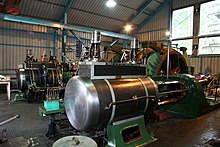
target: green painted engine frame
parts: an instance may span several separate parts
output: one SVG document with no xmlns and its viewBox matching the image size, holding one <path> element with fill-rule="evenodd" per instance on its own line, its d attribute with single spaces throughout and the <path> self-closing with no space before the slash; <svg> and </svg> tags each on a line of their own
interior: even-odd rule
<svg viewBox="0 0 220 147">
<path fill-rule="evenodd" d="M 166 49 L 164 49 L 159 52 L 160 51 L 157 51 L 151 54 L 148 59 L 147 66 L 147 73 L 149 76 L 153 75 L 151 76 L 157 75 L 161 75 L 162 70 L 163 71 L 163 74 L 165 74 L 167 73 L 166 69 L 163 70 L 161 69 L 165 67 L 162 66 L 167 65 L 167 60 L 168 50 Z M 169 74 L 180 73 L 188 73 L 187 64 L 187 63 L 184 57 L 177 51 L 173 49 L 170 49 L 170 65 Z M 178 68 L 180 71 L 177 70 Z M 177 71 L 175 71 L 176 68 Z"/>
<path fill-rule="evenodd" d="M 210 111 L 211 106 L 210 106 L 205 97 L 204 90 L 203 92 L 203 88 L 201 85 L 193 76 L 186 74 L 179 74 L 175 75 L 170 75 L 167 80 L 167 77 L 159 76 L 155 76 L 151 78 L 157 83 L 159 82 L 174 81 L 179 81 L 187 88 L 190 90 L 186 91 L 186 95 L 185 98 L 175 103 L 168 104 L 160 106 L 159 110 L 162 111 L 169 112 L 180 115 L 192 118 L 195 118 L 200 116 Z"/>
<path fill-rule="evenodd" d="M 137 147 L 137 146 L 141 147 L 151 143 L 157 140 L 157 138 L 154 138 L 152 133 L 149 133 L 146 129 L 146 128 L 143 115 L 142 117 L 141 115 L 140 117 L 135 117 L 130 119 L 124 120 L 117 122 L 108 125 L 107 127 L 108 145 L 107 143 L 106 147 Z M 134 126 L 138 126 L 141 136 L 140 138 L 135 139 L 132 141 L 128 143 L 125 143 L 123 139 L 122 132 L 124 130 L 132 127 Z M 133 135 L 131 134 L 126 134 L 129 135 Z"/>
</svg>

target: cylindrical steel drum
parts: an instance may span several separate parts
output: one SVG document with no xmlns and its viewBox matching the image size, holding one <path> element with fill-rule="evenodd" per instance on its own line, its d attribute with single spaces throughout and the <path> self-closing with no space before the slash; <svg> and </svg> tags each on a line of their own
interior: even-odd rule
<svg viewBox="0 0 220 147">
<path fill-rule="evenodd" d="M 59 84 L 58 80 L 61 79 L 59 71 L 57 69 L 53 68 L 52 69 L 48 68 L 47 71 L 46 75 L 44 75 L 43 71 L 37 68 L 24 68 L 26 69 L 20 68 L 22 69 L 18 69 L 17 74 L 17 78 L 18 88 L 23 91 L 27 90 L 28 88 L 28 84 L 32 84 L 34 81 L 37 87 L 44 87 L 45 85 L 45 81 L 44 77 L 46 78 L 46 82 L 47 86 L 51 87 L 55 86 L 59 86 Z"/>
<path fill-rule="evenodd" d="M 71 78 L 68 82 L 65 91 L 65 107 L 68 118 L 70 122 L 74 128 L 80 131 L 88 131 L 92 129 L 100 129 L 105 127 L 111 122 L 129 118 L 148 113 L 150 113 L 154 110 L 157 105 L 158 94 L 157 87 L 154 81 L 150 78 L 120 79 L 108 80 L 104 79 L 100 80 L 91 80 L 87 77 L 76 76 Z M 144 96 L 155 96 L 155 99 L 140 99 L 136 101 L 132 101 L 132 97 L 142 97 Z M 128 100 L 129 102 L 113 105 L 108 109 L 110 103 Z"/>
</svg>

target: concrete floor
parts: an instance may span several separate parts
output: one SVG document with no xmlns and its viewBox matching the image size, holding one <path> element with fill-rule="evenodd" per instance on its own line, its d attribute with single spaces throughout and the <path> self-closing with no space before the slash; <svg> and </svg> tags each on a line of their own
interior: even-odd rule
<svg viewBox="0 0 220 147">
<path fill-rule="evenodd" d="M 150 125 L 150 129 L 155 135 L 159 140 L 149 145 L 151 147 L 162 147 L 160 146 L 169 147 L 198 147 L 209 146 L 207 142 L 212 139 L 216 139 L 220 138 L 220 109 L 218 109 L 200 117 L 196 119 L 171 118 L 168 119 L 154 124 Z"/>
<path fill-rule="evenodd" d="M 159 140 L 147 146 L 154 147 L 198 147 L 209 146 L 204 144 L 211 139 L 215 139 L 220 138 L 220 109 L 214 111 L 196 119 L 171 118 L 149 125 L 148 129 L 155 134 L 155 136 Z M 42 104 L 29 104 L 25 102 L 11 102 L 7 101 L 4 94 L 0 94 L 0 122 L 7 118 L 8 118 L 17 114 L 20 114 L 21 117 L 13 121 L 2 126 L 0 126 L 0 130 L 6 128 L 8 131 L 8 143 L 1 145 L 0 146 L 9 147 L 15 146 L 23 146 L 30 137 L 36 137 L 36 142 L 38 142 L 40 147 L 51 147 L 54 141 L 55 140 L 46 140 L 44 137 L 44 133 L 46 132 L 48 125 L 48 119 L 45 117 L 40 117 L 38 114 L 38 106 Z"/>
</svg>

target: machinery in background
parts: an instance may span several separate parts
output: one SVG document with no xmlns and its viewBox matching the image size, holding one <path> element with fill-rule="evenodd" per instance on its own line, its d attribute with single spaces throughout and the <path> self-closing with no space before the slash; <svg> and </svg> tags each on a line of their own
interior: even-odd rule
<svg viewBox="0 0 220 147">
<path fill-rule="evenodd" d="M 151 78 L 146 78 L 146 65 L 130 64 L 119 64 L 100 62 L 99 57 L 100 51 L 93 48 L 99 46 L 100 38 L 98 31 L 96 35 L 93 34 L 92 44 L 89 58 L 80 62 L 79 61 L 78 75 L 70 79 L 67 84 L 65 90 L 65 108 L 68 119 L 74 128 L 78 131 L 78 135 L 85 135 L 94 138 L 101 138 L 107 146 L 132 146 L 145 145 L 156 140 L 146 129 L 144 115 L 148 115 L 153 112 L 153 111 L 157 105 L 158 97 L 157 86 Z M 134 49 L 133 54 L 131 61 L 135 61 L 136 53 Z"/>
<path fill-rule="evenodd" d="M 123 63 L 112 63 L 100 62 L 96 52 L 90 52 L 90 57 L 86 60 L 79 62 L 78 75 L 70 79 L 66 85 L 65 94 L 65 108 L 68 119 L 74 128 L 78 131 L 78 135 L 85 135 L 94 138 L 100 137 L 107 141 L 105 145 L 108 146 L 142 146 L 157 140 L 146 130 L 145 123 L 150 120 L 151 114 L 156 110 L 164 111 L 182 115 L 189 117 L 197 117 L 207 112 L 210 107 L 205 98 L 201 84 L 195 80 L 196 79 L 189 75 L 172 75 L 168 77 L 160 76 L 146 77 L 147 66 L 142 64 L 138 64 L 138 45 L 136 44 L 130 51 L 129 62 Z M 173 73 L 187 71 L 185 59 L 178 53 L 173 51 L 174 53 L 173 58 L 174 62 L 178 56 L 181 62 L 182 63 L 175 67 L 180 69 Z M 101 42 L 94 40 L 97 38 L 93 38 L 93 41 L 99 44 Z M 158 53 L 167 53 L 162 51 Z M 165 59 L 162 65 L 166 63 Z M 182 68 L 178 66 L 184 65 Z"/>
<path fill-rule="evenodd" d="M 122 66 L 118 65 L 106 65 L 99 62 L 96 63 L 92 62 L 87 62 L 86 65 L 80 64 L 79 65 L 79 75 L 71 78 L 68 82 L 65 91 L 65 109 L 69 120 L 73 127 L 80 132 L 86 132 L 89 134 L 82 134 L 94 138 L 101 137 L 104 141 L 107 135 L 107 146 L 130 146 L 145 145 L 156 140 L 146 129 L 144 115 L 149 115 L 157 107 L 158 95 L 157 87 L 153 80 L 145 77 L 146 71 L 145 72 L 146 67 L 142 67 L 133 65 Z M 110 71 L 109 74 L 105 71 Z M 133 73 L 129 72 L 133 70 Z"/>
<path fill-rule="evenodd" d="M 45 53 L 42 57 L 42 62 L 38 62 L 37 59 L 35 59 L 31 53 L 31 50 L 27 50 L 26 60 L 21 64 L 16 72 L 17 76 L 17 81 L 19 90 L 21 90 L 25 95 L 28 101 L 41 101 L 46 99 L 46 92 L 48 88 L 55 87 L 63 87 L 62 79 L 62 75 L 57 63 L 55 59 L 53 58 L 49 58 L 52 60 L 48 61 L 47 55 L 46 57 Z"/>
<path fill-rule="evenodd" d="M 165 75 L 167 72 L 167 63 L 168 49 L 164 47 L 164 45 L 163 43 L 151 42 L 142 42 L 142 47 L 146 50 L 146 54 L 145 58 L 147 58 L 148 72 L 146 73 L 150 76 L 159 75 Z M 185 59 L 179 52 L 174 49 L 171 48 L 169 52 L 169 63 L 170 67 L 169 68 L 169 74 L 188 73 L 187 61 Z M 141 58 L 138 60 L 142 60 L 142 58 Z M 144 55 L 140 56 L 141 57 Z"/>
<path fill-rule="evenodd" d="M 77 70 L 78 66 L 78 62 L 74 61 L 70 58 L 67 58 L 66 61 L 67 62 L 61 63 L 62 75 L 62 81 L 65 85 L 67 83 L 70 78 L 76 75 Z"/>
<path fill-rule="evenodd" d="M 214 75 L 198 75 L 196 78 L 201 84 L 204 90 L 206 97 L 208 101 L 211 105 L 215 105 L 215 104 L 220 102 L 219 98 L 220 96 L 220 75 L 218 74 Z"/>
<path fill-rule="evenodd" d="M 36 102 L 44 102 L 43 106 L 39 106 L 39 116 L 49 116 L 49 123 L 47 132 L 45 135 L 46 138 L 52 138 L 57 136 L 58 132 L 57 127 L 55 121 L 55 115 L 64 113 L 64 109 L 63 102 L 64 95 L 65 85 L 63 77 L 64 76 L 67 82 L 68 78 L 72 78 L 72 75 L 67 74 L 62 74 L 62 69 L 64 73 L 73 72 L 72 67 L 74 66 L 70 66 L 70 61 L 64 64 L 60 64 L 57 62 L 55 57 L 52 56 L 51 55 L 49 61 L 47 55 L 43 54 L 42 56 L 41 63 L 36 60 L 31 53 L 31 50 L 27 50 L 26 60 L 20 65 L 17 71 L 17 79 L 18 87 L 22 92 L 29 102 L 35 101 Z"/>
<path fill-rule="evenodd" d="M 64 87 L 48 87 L 46 91 L 46 99 L 43 106 L 39 106 L 39 111 L 38 111 L 40 116 L 48 116 L 49 120 L 48 129 L 46 133 L 45 132 L 45 137 L 49 139 L 49 138 L 53 138 L 57 136 L 59 132 L 56 125 L 55 115 L 58 114 L 63 114 L 65 113 L 63 101 L 62 97 L 59 95 L 64 92 Z"/>
<path fill-rule="evenodd" d="M 158 110 L 163 112 L 167 112 L 169 113 L 187 117 L 190 118 L 195 118 L 200 116 L 210 111 L 210 106 L 206 99 L 203 89 L 202 85 L 193 76 L 184 74 L 178 74 L 174 75 L 170 75 L 168 78 L 164 76 L 153 76 L 152 78 L 156 83 L 158 87 L 159 95 Z"/>
<path fill-rule="evenodd" d="M 132 64 L 136 64 L 147 65 L 147 75 L 151 76 L 156 75 L 163 75 L 167 74 L 167 66 L 168 48 L 163 43 L 157 42 L 142 42 L 142 48 L 140 47 L 140 43 L 135 37 L 131 42 L 131 49 L 124 49 L 118 46 L 110 48 L 115 54 L 112 60 L 109 60 L 110 62 L 115 63 Z M 186 48 L 182 47 L 181 46 L 180 50 L 183 51 L 183 55 L 174 49 L 172 47 L 169 51 L 169 74 L 188 73 L 193 74 L 193 67 L 188 67 L 187 61 Z"/>
</svg>

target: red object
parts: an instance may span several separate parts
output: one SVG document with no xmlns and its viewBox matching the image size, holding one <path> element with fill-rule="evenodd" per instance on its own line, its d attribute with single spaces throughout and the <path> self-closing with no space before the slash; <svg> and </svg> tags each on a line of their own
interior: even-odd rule
<svg viewBox="0 0 220 147">
<path fill-rule="evenodd" d="M 19 15 L 20 11 L 19 7 L 18 6 L 21 0 L 5 0 L 3 5 L 0 5 L 0 12 L 7 13 L 14 15 Z"/>
<path fill-rule="evenodd" d="M 157 111 L 153 112 L 158 116 L 159 116 L 159 120 L 162 121 L 160 120 L 164 120 L 168 118 L 172 117 L 172 115 L 170 115 L 164 112 Z"/>
<path fill-rule="evenodd" d="M 9 13 L 13 15 L 19 15 L 20 12 L 19 7 L 14 5 L 15 6 L 10 6 L 6 9 L 6 13 Z"/>
</svg>

